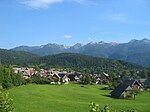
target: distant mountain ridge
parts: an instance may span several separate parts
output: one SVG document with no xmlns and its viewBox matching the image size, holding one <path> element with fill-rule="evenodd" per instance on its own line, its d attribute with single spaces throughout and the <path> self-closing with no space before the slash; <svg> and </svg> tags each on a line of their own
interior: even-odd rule
<svg viewBox="0 0 150 112">
<path fill-rule="evenodd" d="M 65 53 L 69 53 L 67 52 L 74 53 L 78 53 L 82 54 L 87 55 L 98 57 L 115 59 L 118 60 L 122 60 L 134 63 L 136 63 L 143 66 L 150 67 L 150 40 L 145 38 L 141 40 L 138 40 L 134 39 L 127 43 L 114 43 L 116 42 L 107 43 L 102 41 L 98 42 L 91 42 L 85 45 L 78 43 L 73 46 L 68 46 L 56 44 L 50 44 L 39 46 L 30 47 L 28 46 L 20 46 L 12 49 L 12 50 L 17 51 L 25 51 L 38 55 L 42 56 L 54 54 Z"/>
</svg>

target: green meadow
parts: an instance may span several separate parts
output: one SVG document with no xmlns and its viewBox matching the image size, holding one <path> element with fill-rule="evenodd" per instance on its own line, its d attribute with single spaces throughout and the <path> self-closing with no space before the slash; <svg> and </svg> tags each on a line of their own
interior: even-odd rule
<svg viewBox="0 0 150 112">
<path fill-rule="evenodd" d="M 15 108 L 14 112 L 89 112 L 89 105 L 92 101 L 99 104 L 102 109 L 107 103 L 110 107 L 110 110 L 114 112 L 119 112 L 123 109 L 126 110 L 130 108 L 138 109 L 136 110 L 139 112 L 150 112 L 150 92 L 144 92 L 136 96 L 136 100 L 128 99 L 129 100 L 121 99 L 115 99 L 110 97 L 109 94 L 110 91 L 106 90 L 101 90 L 102 86 L 96 85 L 85 85 L 84 87 L 80 87 L 82 86 L 78 84 L 58 85 L 44 85 L 28 84 L 30 85 L 26 85 L 18 87 L 13 88 L 7 91 L 10 93 L 10 97 L 13 98 L 14 102 L 14 106 Z"/>
</svg>

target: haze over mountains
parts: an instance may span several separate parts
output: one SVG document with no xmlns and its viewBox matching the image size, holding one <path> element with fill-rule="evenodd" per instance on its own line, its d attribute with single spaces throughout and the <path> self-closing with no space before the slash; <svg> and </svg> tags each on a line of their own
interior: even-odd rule
<svg viewBox="0 0 150 112">
<path fill-rule="evenodd" d="M 126 43 L 113 43 L 115 42 L 107 43 L 102 41 L 98 42 L 91 42 L 85 45 L 78 43 L 73 46 L 68 46 L 56 44 L 52 44 L 50 43 L 46 45 L 38 46 L 32 46 L 34 47 L 26 46 L 20 46 L 12 49 L 12 50 L 19 51 L 25 51 L 42 56 L 54 54 L 64 53 L 69 52 L 74 53 L 78 53 L 92 56 L 96 57 L 109 58 L 118 60 L 122 60 L 139 64 L 140 65 L 148 67 L 150 66 L 150 40 L 145 38 L 141 40 L 131 40 L 130 42 Z"/>
</svg>

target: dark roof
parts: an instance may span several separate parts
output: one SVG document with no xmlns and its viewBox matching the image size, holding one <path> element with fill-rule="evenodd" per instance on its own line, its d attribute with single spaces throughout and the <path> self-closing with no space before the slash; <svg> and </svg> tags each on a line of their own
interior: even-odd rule
<svg viewBox="0 0 150 112">
<path fill-rule="evenodd" d="M 76 79 L 75 80 L 76 75 L 78 77 L 80 77 L 80 74 L 70 74 L 69 73 L 68 78 L 70 78 L 70 81 L 75 81 Z"/>
<path fill-rule="evenodd" d="M 120 97 L 123 92 L 129 87 L 131 86 L 125 84 L 121 84 L 117 86 L 110 94 L 115 97 Z"/>
<path fill-rule="evenodd" d="M 55 74 L 51 77 L 55 77 L 60 78 L 60 76 L 56 74 Z"/>
<path fill-rule="evenodd" d="M 67 74 L 61 74 L 63 73 L 59 74 L 58 75 L 62 78 Z"/>
<path fill-rule="evenodd" d="M 130 76 L 124 76 L 122 79 L 123 82 L 127 80 L 132 80 L 134 79 Z"/>
<path fill-rule="evenodd" d="M 126 80 L 124 81 L 123 82 L 124 85 L 132 86 L 135 82 L 135 80 Z"/>
<path fill-rule="evenodd" d="M 75 81 L 75 76 L 77 75 L 73 74 L 71 74 L 67 77 L 70 78 L 70 81 Z"/>
</svg>

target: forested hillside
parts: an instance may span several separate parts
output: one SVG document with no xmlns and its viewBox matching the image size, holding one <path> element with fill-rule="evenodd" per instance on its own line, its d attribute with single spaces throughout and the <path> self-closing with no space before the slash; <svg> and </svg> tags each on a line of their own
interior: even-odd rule
<svg viewBox="0 0 150 112">
<path fill-rule="evenodd" d="M 148 69 L 141 66 L 135 64 L 122 61 L 112 60 L 114 59 L 100 58 L 94 57 L 80 54 L 74 53 L 64 53 L 55 55 L 51 55 L 42 57 L 39 57 L 35 55 L 25 52 L 19 52 L 7 50 L 2 50 L 1 48 L 0 53 L 0 58 L 1 62 L 4 66 L 8 66 L 9 64 L 14 65 L 21 67 L 36 67 L 45 69 L 56 68 L 67 69 L 72 70 L 76 72 L 86 73 L 91 74 L 100 74 L 104 72 L 111 74 L 113 77 L 121 75 L 121 76 L 130 75 L 137 77 L 141 77 L 145 78 L 146 77 L 150 77 L 149 75 L 149 71 Z"/>
<path fill-rule="evenodd" d="M 36 55 L 26 52 L 20 51 L 14 51 L 10 50 L 0 49 L 0 62 L 5 65 L 14 64 L 23 65 L 29 62 L 30 59 L 37 57 Z"/>
<path fill-rule="evenodd" d="M 128 69 L 140 69 L 144 68 L 135 64 L 130 63 L 122 61 L 118 61 L 110 59 L 98 58 L 90 56 L 83 55 L 79 54 L 71 53 L 62 53 L 64 54 L 53 55 L 45 56 L 38 59 L 38 61 L 36 60 L 34 60 L 36 64 L 41 64 L 42 66 L 51 67 L 67 67 L 72 68 L 76 70 L 82 69 L 93 70 L 93 72 L 96 71 L 118 71 Z"/>
</svg>

